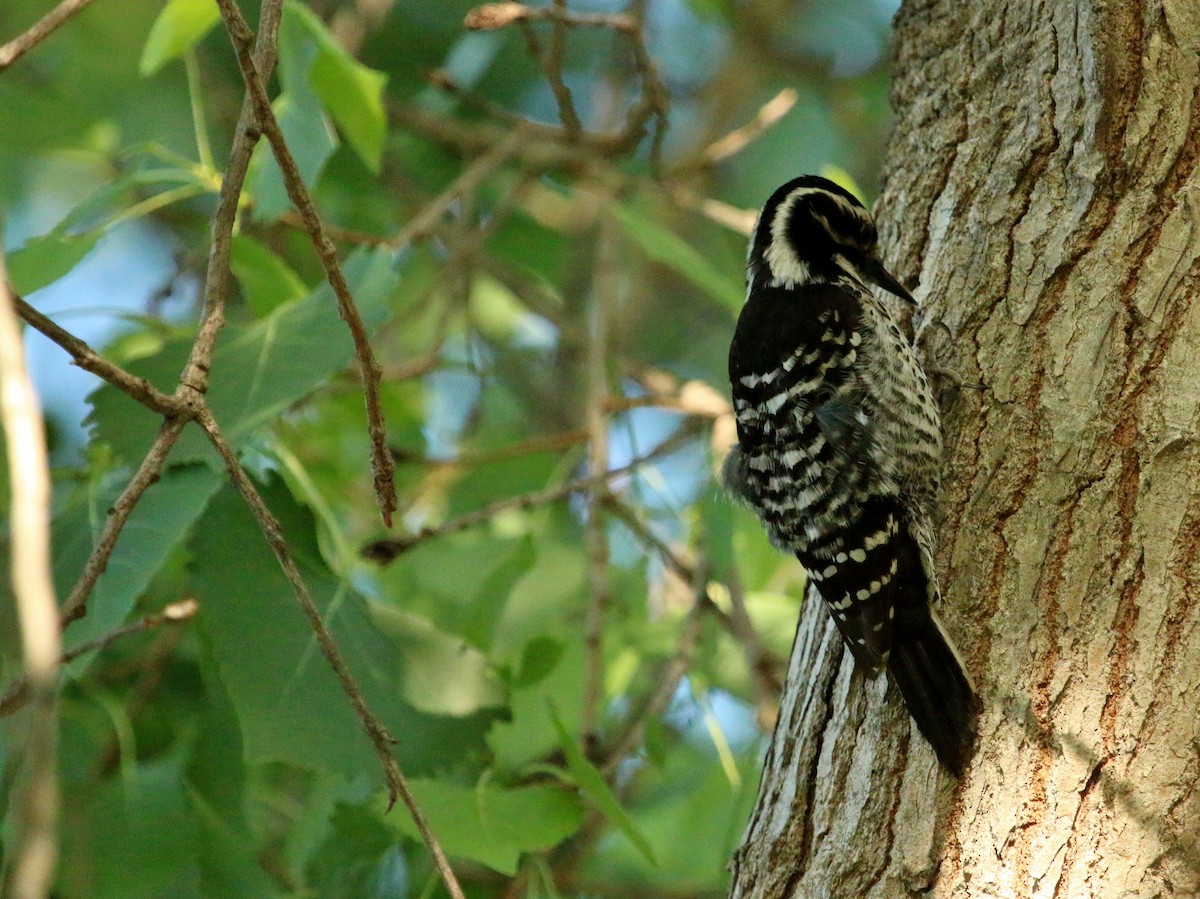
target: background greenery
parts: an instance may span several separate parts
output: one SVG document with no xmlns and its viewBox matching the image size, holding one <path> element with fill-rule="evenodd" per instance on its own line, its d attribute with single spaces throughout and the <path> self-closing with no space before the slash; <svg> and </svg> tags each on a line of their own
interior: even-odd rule
<svg viewBox="0 0 1200 899">
<path fill-rule="evenodd" d="M 386 535 L 373 500 L 365 413 L 350 340 L 264 141 L 251 168 L 232 252 L 236 289 L 212 365 L 211 407 L 268 501 L 372 707 L 399 740 L 395 752 L 470 896 L 720 896 L 748 812 L 800 594 L 800 571 L 714 490 L 712 474 L 732 436 L 724 361 L 741 296 L 745 214 L 791 175 L 825 169 L 870 198 L 887 120 L 886 39 L 891 3 L 868 0 L 653 0 L 633 4 L 670 105 L 660 164 L 652 165 L 651 139 L 539 159 L 538 136 L 504 140 L 526 121 L 560 127 L 555 94 L 523 30 L 465 31 L 466 2 L 288 2 L 272 94 L 289 143 L 329 225 L 384 370 L 383 398 L 402 508 L 392 536 L 416 534 L 413 545 L 385 565 L 362 551 Z M 259 530 L 199 432 L 184 435 L 160 481 L 142 498 L 88 604 L 88 615 L 65 630 L 68 650 L 189 597 L 199 602 L 195 617 L 126 636 L 69 664 L 61 699 L 62 897 L 253 896 L 404 897 L 445 895 L 404 808 L 387 810 L 378 763 Z M 11 282 L 32 304 L 130 370 L 171 391 L 194 337 L 212 213 L 243 90 L 228 38 L 210 0 L 99 0 L 0 77 L 0 193 Z M 59 596 L 70 593 L 110 506 L 153 439 L 161 418 L 70 365 L 63 351 L 34 334 L 29 342 L 55 458 L 54 568 Z M 647 85 L 627 38 L 606 28 L 568 28 L 561 75 L 588 130 L 615 131 Z M 797 93 L 787 113 L 724 159 L 705 151 L 788 87 Z M 24 712 L 3 718 L 1 804 L 8 810 L 21 766 Z M 651 456 L 633 471 L 555 502 L 515 503 L 513 498 Z M 0 41 L 18 34 L 47 9 L 45 2 L 7 0 L 0 9 Z M 10 601 L 3 602 L 3 683 L 21 671 Z M 454 194 L 418 235 L 403 229 L 447 189 Z M 493 502 L 501 505 L 469 529 L 446 525 Z M 532 26 L 542 55 L 553 45 L 551 27 Z M 599 668 L 589 662 L 588 633 L 599 636 Z M 594 2 L 571 10 L 613 12 L 625 7 Z"/>
</svg>

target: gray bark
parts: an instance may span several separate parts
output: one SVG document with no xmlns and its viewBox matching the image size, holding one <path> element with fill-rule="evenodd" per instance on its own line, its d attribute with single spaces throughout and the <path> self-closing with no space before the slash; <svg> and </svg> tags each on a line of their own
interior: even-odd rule
<svg viewBox="0 0 1200 899">
<path fill-rule="evenodd" d="M 961 784 L 937 769 L 931 750 L 910 727 L 896 691 L 853 673 L 818 602 L 806 602 L 757 806 L 734 865 L 734 897 L 1113 897 L 1200 896 L 1200 356 L 1200 156 L 1200 5 L 1193 0 L 922 0 L 904 3 L 896 21 L 895 127 L 878 214 L 894 270 L 922 282 L 923 346 L 982 391 L 959 390 L 949 410 L 939 558 L 946 618 L 985 701 L 979 752 Z"/>
</svg>

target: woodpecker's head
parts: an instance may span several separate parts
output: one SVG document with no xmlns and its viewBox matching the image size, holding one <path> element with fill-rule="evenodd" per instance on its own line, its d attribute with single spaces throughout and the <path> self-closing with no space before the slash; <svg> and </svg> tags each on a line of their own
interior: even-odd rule
<svg viewBox="0 0 1200 899">
<path fill-rule="evenodd" d="M 762 209 L 753 232 L 748 257 L 748 269 L 752 282 L 764 285 L 772 284 L 789 288 L 808 283 L 826 283 L 847 275 L 865 285 L 873 283 L 911 303 L 913 299 L 907 290 L 884 268 L 877 255 L 877 231 L 870 214 L 853 195 L 830 180 L 818 176 L 806 175 L 789 181 L 774 192 Z"/>
</svg>

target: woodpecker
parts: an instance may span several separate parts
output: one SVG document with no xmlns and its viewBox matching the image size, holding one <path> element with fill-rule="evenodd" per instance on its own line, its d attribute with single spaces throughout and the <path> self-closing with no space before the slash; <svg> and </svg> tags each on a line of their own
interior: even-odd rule
<svg viewBox="0 0 1200 899">
<path fill-rule="evenodd" d="M 887 669 L 917 726 L 944 765 L 958 776 L 972 755 L 979 704 L 962 661 L 934 611 L 940 596 L 933 563 L 933 519 L 940 483 L 942 433 L 937 406 L 925 374 L 889 305 L 870 288 L 877 285 L 910 305 L 916 301 L 879 260 L 876 227 L 869 213 L 852 194 L 827 179 L 810 175 L 796 178 L 777 189 L 762 209 L 752 234 L 747 261 L 747 295 L 730 348 L 728 365 L 739 439 L 722 466 L 725 489 L 756 511 L 774 545 L 800 559 L 858 667 L 871 677 Z"/>
</svg>

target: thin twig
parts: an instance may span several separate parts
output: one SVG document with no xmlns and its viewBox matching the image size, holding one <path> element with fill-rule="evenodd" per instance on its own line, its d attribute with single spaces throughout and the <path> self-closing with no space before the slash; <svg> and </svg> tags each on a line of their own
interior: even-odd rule
<svg viewBox="0 0 1200 899">
<path fill-rule="evenodd" d="M 286 577 L 327 661 L 334 672 L 371 742 L 383 769 L 389 797 L 389 808 L 399 798 L 404 802 L 431 852 L 448 891 L 454 899 L 466 899 L 440 844 L 412 795 L 405 778 L 390 749 L 395 740 L 371 710 L 341 651 L 325 623 L 293 558 L 278 521 L 270 511 L 241 465 L 210 412 L 204 407 L 195 418 L 223 460 L 229 477 L 252 513 Z"/>
<path fill-rule="evenodd" d="M 231 237 L 245 176 L 258 135 L 252 105 L 248 99 L 243 103 L 210 232 L 211 239 L 201 324 L 172 400 L 174 417 L 165 418 L 157 436 L 137 470 L 109 512 L 103 530 L 59 615 L 62 628 L 86 614 L 86 604 L 97 580 L 105 570 L 125 524 L 146 490 L 157 480 L 169 454 L 189 420 L 202 408 L 216 337 L 224 322 L 224 306 L 231 274 L 230 265 Z M 270 72 L 276 63 L 275 41 L 281 16 L 282 0 L 264 0 L 260 12 L 260 31 L 255 53 L 262 71 Z M 90 348 L 81 341 L 59 339 L 73 336 L 49 323 L 55 329 L 43 331 L 75 356 Z M 110 382 L 123 389 L 133 386 L 117 378 Z M 144 402 L 135 391 L 129 395 Z M 106 373 L 115 377 L 114 367 Z M 89 368 L 104 377 L 104 372 Z M 40 329 L 38 321 L 30 322 Z"/>
<path fill-rule="evenodd" d="M 187 419 L 180 417 L 164 421 L 152 445 L 133 476 L 109 511 L 103 530 L 60 613 L 61 626 L 65 627 L 86 614 L 86 604 L 96 582 L 105 569 L 125 523 L 148 488 L 158 480 L 167 457 L 186 425 Z"/>
<path fill-rule="evenodd" d="M 149 615 L 115 629 L 99 637 L 84 642 L 63 653 L 59 663 L 61 667 L 87 653 L 98 650 L 104 650 L 116 642 L 128 636 L 150 630 L 168 623 L 178 623 L 191 619 L 199 609 L 199 604 L 195 599 L 189 598 L 168 605 L 161 612 Z M 23 675 L 13 681 L 0 699 L 0 717 L 9 715 L 25 705 L 30 697 L 30 686 L 28 678 Z"/>
<path fill-rule="evenodd" d="M 605 505 L 609 480 L 600 476 L 609 470 L 609 440 L 607 408 L 609 396 L 607 361 L 609 306 L 616 303 L 618 286 L 615 236 L 611 217 L 603 216 L 600 221 L 591 300 L 588 307 L 588 318 L 585 380 L 587 393 L 586 426 L 588 433 L 588 469 L 594 481 L 588 491 L 588 513 L 586 531 L 588 552 L 589 596 L 584 625 L 585 669 L 580 731 L 585 753 L 589 753 L 598 740 L 597 723 L 603 688 L 603 637 L 604 615 L 610 599 L 608 579 L 609 547 L 606 526 Z"/>
<path fill-rule="evenodd" d="M 794 106 L 798 98 L 796 90 L 792 88 L 784 88 L 760 108 L 751 120 L 708 145 L 702 155 L 703 164 L 711 166 L 725 160 L 738 153 L 782 119 Z"/>
<path fill-rule="evenodd" d="M 394 466 L 387 448 L 386 427 L 379 398 L 380 369 L 371 346 L 368 333 L 342 272 L 336 249 L 326 232 L 276 118 L 251 49 L 253 35 L 234 0 L 217 0 L 235 52 L 245 85 L 254 105 L 258 123 L 269 142 L 282 174 L 287 193 L 302 218 L 337 301 L 340 314 L 349 330 L 362 376 L 371 447 L 371 460 L 375 491 L 382 519 L 389 528 L 398 503 L 394 482 Z"/>
<path fill-rule="evenodd" d="M 674 411 L 700 418 L 716 419 L 732 413 L 732 407 L 727 399 L 704 381 L 693 380 L 682 383 L 677 391 L 667 392 L 654 392 L 639 396 L 610 397 L 607 407 L 610 412 L 623 412 L 631 409 L 650 407 Z"/>
<path fill-rule="evenodd" d="M 668 120 L 669 96 L 646 45 L 641 18 L 625 13 L 581 13 L 568 9 L 564 3 L 535 7 L 513 2 L 485 4 L 470 11 L 464 19 L 464 27 L 470 30 L 493 30 L 519 24 L 532 36 L 529 25 L 536 22 L 551 21 L 557 32 L 566 27 L 599 27 L 613 30 L 625 37 L 628 41 L 641 82 L 641 96 L 629 109 L 623 129 L 616 134 L 596 135 L 584 131 L 562 78 L 562 54 L 553 47 L 546 55 L 538 52 L 535 38 L 532 47 L 546 74 L 556 98 L 564 125 L 556 137 L 568 144 L 585 144 L 602 155 L 622 155 L 634 149 L 640 142 L 651 119 L 655 121 L 650 151 L 651 168 L 656 172 L 660 169 L 662 144 Z"/>
<path fill-rule="evenodd" d="M 478 157 L 439 195 L 427 203 L 392 237 L 384 241 L 384 245 L 399 249 L 404 247 L 414 240 L 428 235 L 450 206 L 459 198 L 474 191 L 484 180 L 503 166 L 521 144 L 527 139 L 522 128 L 517 128 Z"/>
<path fill-rule="evenodd" d="M 440 524 L 423 528 L 409 535 L 381 539 L 365 546 L 360 552 L 363 557 L 381 564 L 388 564 L 418 544 L 435 538 L 469 529 L 492 520 L 501 513 L 516 509 L 526 509 L 561 501 L 577 493 L 587 492 L 598 482 L 606 485 L 619 478 L 634 472 L 647 463 L 671 454 L 698 436 L 700 432 L 699 428 L 686 424 L 655 448 L 624 466 L 613 469 L 598 476 L 589 476 L 541 490 L 508 497 Z"/>
<path fill-rule="evenodd" d="M 627 34 L 635 34 L 638 30 L 638 22 L 626 14 L 582 13 L 567 9 L 563 4 L 556 4 L 551 6 L 529 7 L 517 2 L 500 2 L 481 5 L 468 12 L 464 20 L 464 27 L 469 30 L 493 30 L 524 22 L 531 22 L 551 20 L 562 24 L 571 26 L 607 28 Z"/>
<path fill-rule="evenodd" d="M 545 55 L 535 54 L 539 60 L 556 101 L 560 118 L 569 139 L 576 137 L 583 129 L 572 95 L 563 78 L 566 49 L 566 24 L 561 17 L 553 19 L 549 48 Z M 564 0 L 554 0 L 554 7 L 564 13 L 568 12 Z M 526 26 L 526 31 L 532 36 L 532 29 Z"/>
<path fill-rule="evenodd" d="M 22 34 L 0 47 L 0 72 L 2 72 L 27 52 L 51 34 L 60 26 L 78 12 L 90 4 L 93 0 L 63 0 L 57 6 Z"/>
<path fill-rule="evenodd" d="M 57 823 L 58 810 L 56 684 L 61 642 L 50 562 L 50 478 L 42 412 L 27 370 L 20 326 L 15 310 L 16 299 L 8 285 L 4 259 L 0 253 L 0 418 L 5 436 L 11 493 L 10 506 L 11 575 L 26 676 L 34 704 L 24 748 L 25 778 L 17 798 L 14 833 L 8 888 L 3 893 L 21 899 L 41 899 L 50 894 L 58 852 Z"/>
<path fill-rule="evenodd" d="M 260 136 L 254 103 L 248 95 L 243 101 L 235 129 L 229 160 L 222 178 L 220 195 L 210 228 L 210 245 L 204 287 L 204 297 L 200 328 L 182 372 L 176 394 L 197 406 L 207 390 L 209 370 L 217 336 L 225 322 L 224 311 L 231 278 L 231 256 L 232 236 L 245 180 L 253 152 Z M 257 69 L 265 77 L 269 77 L 275 66 L 277 56 L 276 41 L 282 13 L 282 0 L 263 0 L 259 16 L 259 31 L 254 52 Z"/>
<path fill-rule="evenodd" d="M 184 412 L 183 404 L 176 398 L 157 389 L 148 380 L 133 375 L 99 355 L 84 341 L 59 326 L 15 294 L 13 298 L 17 312 L 24 321 L 58 345 L 71 355 L 74 364 L 106 381 L 149 409 L 163 415 L 177 415 Z"/>
<path fill-rule="evenodd" d="M 583 428 L 551 434 L 540 435 L 495 449 L 461 453 L 451 458 L 442 459 L 413 454 L 399 449 L 392 449 L 394 457 L 399 464 L 415 464 L 429 467 L 452 468 L 467 468 L 542 453 L 562 451 L 578 445 L 588 439 L 588 431 Z"/>
</svg>

